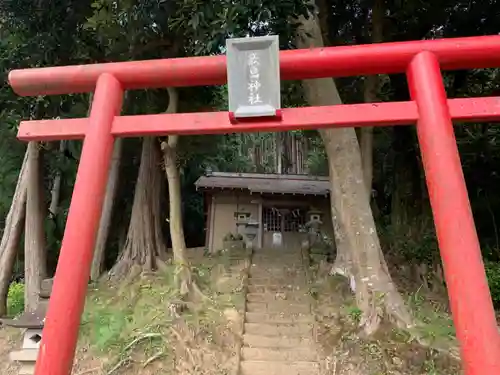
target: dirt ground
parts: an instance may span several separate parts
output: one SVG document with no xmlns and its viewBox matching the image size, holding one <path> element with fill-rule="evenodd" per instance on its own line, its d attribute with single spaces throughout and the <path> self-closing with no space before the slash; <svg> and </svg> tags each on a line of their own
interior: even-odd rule
<svg viewBox="0 0 500 375">
<path fill-rule="evenodd" d="M 431 306 L 426 306 L 427 323 L 421 327 L 420 334 L 430 346 L 422 346 L 413 335 L 403 331 L 390 324 L 384 323 L 381 328 L 374 337 L 367 338 L 359 332 L 358 327 L 360 312 L 357 308 L 347 282 L 343 277 L 318 276 L 313 286 L 314 294 L 317 300 L 316 308 L 317 332 L 317 338 L 323 349 L 325 373 L 335 375 L 454 375 L 461 374 L 460 362 L 456 359 L 456 343 L 450 328 L 451 322 L 448 316 L 433 311 Z M 424 307 L 420 306 L 414 313 L 420 317 L 424 314 Z M 440 350 L 432 349 L 433 345 Z"/>
<path fill-rule="evenodd" d="M 203 249 L 190 249 L 192 263 L 197 265 L 194 269 L 200 288 L 205 294 L 205 300 L 186 306 L 182 303 L 174 284 L 175 266 L 171 265 L 163 272 L 143 274 L 133 280 L 125 280 L 120 286 L 104 282 L 95 287 L 89 287 L 85 310 L 82 317 L 79 342 L 72 375 L 132 375 L 138 373 L 142 375 L 194 374 L 198 375 L 233 374 L 238 362 L 238 342 L 242 328 L 242 313 L 244 306 L 243 283 L 248 265 L 245 253 L 210 257 L 203 256 Z M 17 375 L 18 366 L 9 362 L 8 353 L 21 344 L 21 334 L 18 329 L 0 328 L 0 375 Z"/>
<path fill-rule="evenodd" d="M 73 375 L 153 375 L 160 374 L 233 375 L 238 363 L 244 308 L 244 285 L 249 265 L 242 254 L 225 255 L 209 258 L 196 251 L 192 255 L 201 289 L 206 293 L 206 300 L 188 309 L 179 308 L 178 297 L 173 287 L 173 267 L 165 274 L 145 274 L 133 281 L 128 281 L 119 286 L 102 283 L 97 290 L 90 288 L 82 324 Z M 455 375 L 461 373 L 459 362 L 451 356 L 421 345 L 409 334 L 387 325 L 374 337 L 367 339 L 358 332 L 357 325 L 359 314 L 346 281 L 341 278 L 317 274 L 316 282 L 312 283 L 310 292 L 316 302 L 316 336 L 324 356 L 322 363 L 323 375 Z M 20 345 L 21 334 L 18 330 L 0 327 L 0 375 L 17 375 L 17 366 L 8 360 L 8 352 Z M 425 332 L 428 338 L 449 340 L 450 348 L 455 342 L 448 315 L 435 312 L 430 305 Z M 428 306 L 421 304 L 416 311 L 421 317 Z"/>
<path fill-rule="evenodd" d="M 17 330 L 0 326 L 0 374 L 5 375 L 17 375 L 18 370 L 18 366 L 14 364 L 9 361 L 9 352 L 14 348 L 18 346 L 20 341 L 21 336 L 19 331 Z"/>
</svg>

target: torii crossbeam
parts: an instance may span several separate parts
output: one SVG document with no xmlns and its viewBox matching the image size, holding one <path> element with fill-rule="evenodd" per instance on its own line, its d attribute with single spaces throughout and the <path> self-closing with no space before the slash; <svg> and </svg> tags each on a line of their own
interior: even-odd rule
<svg viewBox="0 0 500 375">
<path fill-rule="evenodd" d="M 90 270 L 97 228 L 99 223 L 112 152 L 114 137 L 179 134 L 204 134 L 363 126 L 416 125 L 455 327 L 466 375 L 500 375 L 500 339 L 454 134 L 452 121 L 498 121 L 500 117 L 500 98 L 447 99 L 440 70 L 500 67 L 500 36 L 478 37 L 284 51 L 279 56 L 281 79 L 303 79 L 391 73 L 407 73 L 412 101 L 400 102 L 283 109 L 278 119 L 257 119 L 241 122 L 232 121 L 228 112 L 119 116 L 124 90 L 158 87 L 216 85 L 226 83 L 226 60 L 224 56 L 200 57 L 16 70 L 10 73 L 9 82 L 19 95 L 52 95 L 95 91 L 89 118 L 79 119 L 22 121 L 17 136 L 24 141 L 68 139 L 85 139 L 63 240 L 41 346 L 35 371 L 35 375 L 70 375 Z"/>
</svg>

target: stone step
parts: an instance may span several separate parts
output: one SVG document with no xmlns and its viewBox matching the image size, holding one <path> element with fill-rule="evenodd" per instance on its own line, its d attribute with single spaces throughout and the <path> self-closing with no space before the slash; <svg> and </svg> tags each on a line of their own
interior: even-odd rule
<svg viewBox="0 0 500 375">
<path fill-rule="evenodd" d="M 295 348 L 302 347 L 310 348 L 314 347 L 314 340 L 311 338 L 287 337 L 272 336 L 268 336 L 249 334 L 243 334 L 243 342 L 244 346 L 248 347 L 259 348 Z"/>
<path fill-rule="evenodd" d="M 295 266 L 291 266 L 282 264 L 277 265 L 273 265 L 257 263 L 253 262 L 249 270 L 250 273 L 258 271 L 270 273 L 288 273 L 286 274 L 303 273 L 304 271 L 304 267 L 300 265 Z"/>
<path fill-rule="evenodd" d="M 11 361 L 24 362 L 36 362 L 38 353 L 40 351 L 37 349 L 22 349 L 24 350 L 15 351 L 11 352 L 9 356 L 10 357 Z"/>
<path fill-rule="evenodd" d="M 293 323 L 289 324 L 283 323 L 279 324 L 275 323 L 245 323 L 244 328 L 244 333 L 268 336 L 300 337 L 312 337 L 313 332 L 313 328 L 312 324 L 300 323 Z"/>
<path fill-rule="evenodd" d="M 299 271 L 303 271 L 303 264 L 299 263 L 295 264 L 291 263 L 275 262 L 277 263 L 267 263 L 264 261 L 258 261 L 256 262 L 254 258 L 251 265 L 251 269 L 267 269 L 270 271 L 278 271 L 282 270 Z"/>
<path fill-rule="evenodd" d="M 34 375 L 35 373 L 35 364 L 27 363 L 23 363 L 19 369 L 18 375 Z"/>
<path fill-rule="evenodd" d="M 252 258 L 251 261 L 252 264 L 260 266 L 269 267 L 284 268 L 282 267 L 295 268 L 302 268 L 304 263 L 301 259 L 288 260 L 284 259 L 274 259 L 276 260 L 271 259 L 263 258 L 265 259 Z"/>
<path fill-rule="evenodd" d="M 288 277 L 281 277 L 277 276 L 267 277 L 257 277 L 255 276 L 249 277 L 249 285 L 272 285 L 295 286 L 307 286 L 307 281 L 305 275 L 304 276 Z"/>
<path fill-rule="evenodd" d="M 311 308 L 310 304 L 304 303 L 292 303 L 288 301 L 274 301 L 269 303 L 253 302 L 247 302 L 247 311 L 252 312 L 278 312 L 301 313 L 311 313 Z"/>
<path fill-rule="evenodd" d="M 281 270 L 286 268 L 300 270 L 302 271 L 304 266 L 302 261 L 296 260 L 298 261 L 288 261 L 278 260 L 274 261 L 266 259 L 252 259 L 251 261 L 252 267 L 260 267 L 272 269 L 279 269 Z"/>
<path fill-rule="evenodd" d="M 243 347 L 241 351 L 242 360 L 263 361 L 317 361 L 318 357 L 316 351 L 311 348 L 290 348 L 286 349 L 266 348 L 257 348 Z"/>
<path fill-rule="evenodd" d="M 251 283 L 248 286 L 248 293 L 276 293 L 281 292 L 296 293 L 294 292 L 300 293 L 304 293 L 304 294 L 308 293 L 309 289 L 308 285 L 300 285 L 290 284 L 286 285 L 274 284 L 261 284 L 263 285 Z"/>
<path fill-rule="evenodd" d="M 247 301 L 252 302 L 263 302 L 282 301 L 305 302 L 310 302 L 310 296 L 304 291 L 292 291 L 281 291 L 273 292 L 255 293 L 249 292 L 247 295 Z"/>
<path fill-rule="evenodd" d="M 252 256 L 257 257 L 267 257 L 272 258 L 270 257 L 279 258 L 285 258 L 300 257 L 304 256 L 302 252 L 294 251 L 263 251 L 255 250 L 252 254 Z"/>
<path fill-rule="evenodd" d="M 243 361 L 240 365 L 240 374 L 243 375 L 319 375 L 320 372 L 318 363 L 312 362 L 290 362 L 268 361 Z"/>
<path fill-rule="evenodd" d="M 271 253 L 278 253 L 282 254 L 295 253 L 299 253 L 303 251 L 298 247 L 294 248 L 286 247 L 288 248 L 282 248 L 270 247 L 268 248 L 262 248 L 258 249 L 258 248 L 253 250 L 254 254 L 261 253 L 266 253 L 264 254 Z"/>
<path fill-rule="evenodd" d="M 264 252 L 258 251 L 254 251 L 252 255 L 253 257 L 270 258 L 281 259 L 296 258 L 301 259 L 304 255 L 300 252 L 288 252 L 272 251 Z"/>
<path fill-rule="evenodd" d="M 275 271 L 255 270 L 249 272 L 249 278 L 272 279 L 277 279 L 285 281 L 291 282 L 296 279 L 306 281 L 306 276 L 303 271 L 297 272 L 279 271 Z"/>
<path fill-rule="evenodd" d="M 281 324 L 313 323 L 314 321 L 313 317 L 309 314 L 296 313 L 286 312 L 279 313 L 259 312 L 248 312 L 248 310 L 245 314 L 245 321 L 249 323 L 263 323 L 270 324 L 274 323 Z"/>
<path fill-rule="evenodd" d="M 244 256 L 236 256 L 235 257 L 231 257 L 225 258 L 232 264 L 237 264 L 251 258 Z"/>
<path fill-rule="evenodd" d="M 298 253 L 296 254 L 257 254 L 254 253 L 252 256 L 252 260 L 256 261 L 260 261 L 267 260 L 272 261 L 276 263 L 283 262 L 302 262 L 303 260 L 303 255 Z"/>
<path fill-rule="evenodd" d="M 240 259 L 245 259 L 251 256 L 251 254 L 247 252 L 238 252 L 240 253 L 235 253 L 223 254 L 218 257 L 222 258 L 237 259 L 242 258 Z"/>
<path fill-rule="evenodd" d="M 20 363 L 21 365 L 18 371 L 18 375 L 33 375 L 35 371 L 35 365 L 37 357 L 39 351 L 35 349 L 23 349 L 18 351 L 14 351 L 9 354 L 9 357 L 11 361 Z"/>
</svg>

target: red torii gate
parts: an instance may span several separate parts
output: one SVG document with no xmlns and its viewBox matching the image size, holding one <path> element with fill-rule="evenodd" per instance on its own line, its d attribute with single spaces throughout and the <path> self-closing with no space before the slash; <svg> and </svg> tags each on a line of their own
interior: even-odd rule
<svg viewBox="0 0 500 375">
<path fill-rule="evenodd" d="M 226 83 L 226 60 L 224 56 L 200 57 L 16 70 L 10 73 L 9 82 L 19 95 L 51 95 L 95 91 L 89 118 L 79 119 L 24 121 L 20 124 L 18 138 L 25 141 L 42 141 L 62 139 L 85 139 L 57 268 L 35 375 L 68 375 L 71 371 L 96 236 L 109 169 L 114 137 L 205 134 L 341 127 L 417 124 L 417 131 L 457 336 L 460 342 L 463 365 L 467 375 L 500 375 L 500 339 L 456 143 L 452 121 L 498 121 L 500 117 L 500 98 L 447 99 L 442 80 L 441 70 L 500 67 L 500 36 L 478 37 L 285 51 L 279 54 L 282 79 L 303 79 L 407 72 L 412 101 L 402 102 L 282 109 L 280 119 L 256 119 L 239 123 L 232 122 L 228 112 L 119 116 L 124 90 L 160 87 L 214 85 Z"/>
</svg>

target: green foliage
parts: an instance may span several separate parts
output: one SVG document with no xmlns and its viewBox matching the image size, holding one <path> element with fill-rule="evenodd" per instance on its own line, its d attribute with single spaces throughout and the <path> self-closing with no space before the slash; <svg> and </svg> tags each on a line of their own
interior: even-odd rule
<svg viewBox="0 0 500 375">
<path fill-rule="evenodd" d="M 185 30 L 184 39 L 191 41 L 189 50 L 193 55 L 221 54 L 225 48 L 225 39 L 229 37 L 259 36 L 274 33 L 280 36 L 280 43 L 282 48 L 289 48 L 292 44 L 292 36 L 296 26 L 290 19 L 307 14 L 308 6 L 306 2 L 299 0 L 289 0 L 277 2 L 270 0 L 251 0 L 243 3 L 226 0 L 218 1 L 187 0 L 179 4 L 170 24 L 171 31 Z"/>
<path fill-rule="evenodd" d="M 7 302 L 7 312 L 8 316 L 16 316 L 20 314 L 24 311 L 24 307 L 25 289 L 23 283 L 13 282 L 10 286 L 8 291 Z"/>
<path fill-rule="evenodd" d="M 417 264 L 432 264 L 439 260 L 439 251 L 434 229 L 431 222 L 423 224 L 415 220 L 414 222 L 395 228 L 389 225 L 382 229 L 380 234 L 384 242 L 388 243 L 392 253 L 403 258 L 407 262 Z"/>
<path fill-rule="evenodd" d="M 317 134 L 310 134 L 310 132 L 306 132 L 306 136 L 309 136 L 311 141 L 311 147 L 307 156 L 307 166 L 309 171 L 311 175 L 327 176 L 329 175 L 328 162 L 326 152 L 321 140 Z"/>
<path fill-rule="evenodd" d="M 486 275 L 487 277 L 490 290 L 493 302 L 496 308 L 500 308 L 500 266 L 498 262 L 486 261 L 485 264 Z"/>
<path fill-rule="evenodd" d="M 3 228 L 5 218 L 10 207 L 23 158 L 24 146 L 14 139 L 14 132 L 10 129 L 2 129 L 0 126 L 0 227 Z"/>
<path fill-rule="evenodd" d="M 360 309 L 356 306 L 349 306 L 347 310 L 347 315 L 352 321 L 355 325 L 359 325 L 362 315 L 362 310 Z"/>
</svg>

